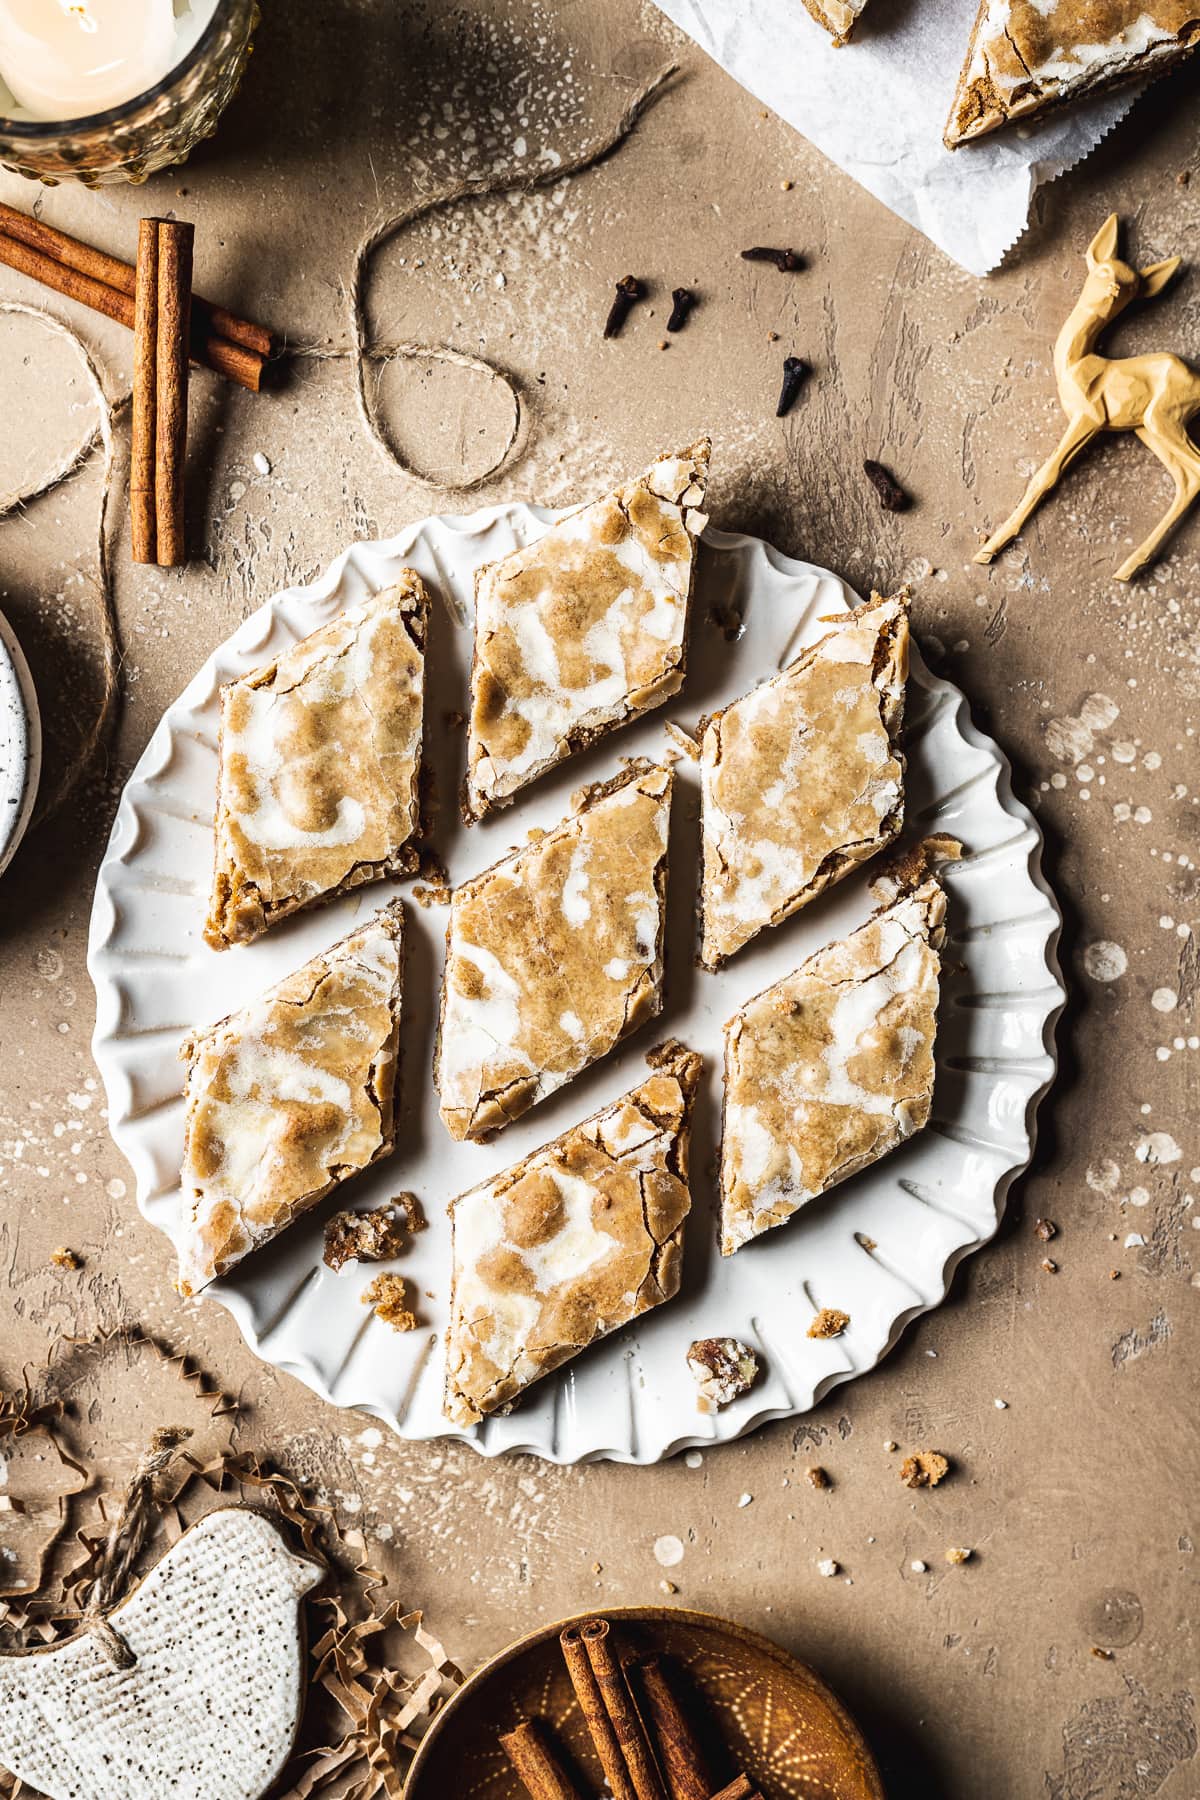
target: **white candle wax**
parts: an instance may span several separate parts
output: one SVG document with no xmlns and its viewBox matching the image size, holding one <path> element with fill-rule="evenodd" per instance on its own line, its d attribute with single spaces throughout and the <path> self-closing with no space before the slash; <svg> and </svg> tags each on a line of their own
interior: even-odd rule
<svg viewBox="0 0 1200 1800">
<path fill-rule="evenodd" d="M 0 111 L 40 120 L 70 120 L 116 107 L 160 81 L 190 49 L 214 11 L 217 0 L 182 0 L 176 17 L 176 0 L 0 0 Z M 12 95 L 13 107 L 6 106 L 4 88 Z"/>
</svg>

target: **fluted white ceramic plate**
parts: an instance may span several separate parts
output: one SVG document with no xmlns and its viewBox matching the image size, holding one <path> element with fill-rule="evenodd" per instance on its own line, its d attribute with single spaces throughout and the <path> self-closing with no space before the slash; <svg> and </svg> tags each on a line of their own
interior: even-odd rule
<svg viewBox="0 0 1200 1800">
<path fill-rule="evenodd" d="M 1054 954 L 1060 916 L 1040 870 L 1041 834 L 1013 795 L 1005 756 L 972 725 L 963 696 L 915 658 L 908 702 L 909 831 L 953 831 L 967 852 L 948 872 L 950 927 L 932 1123 L 893 1155 L 726 1261 L 714 1248 L 722 1024 L 738 1006 L 872 910 L 865 877 L 849 879 L 789 923 L 761 937 L 715 977 L 693 966 L 699 796 L 694 762 L 681 759 L 671 847 L 666 1001 L 663 1019 L 485 1145 L 451 1143 L 438 1118 L 431 1058 L 446 912 L 410 905 L 399 1139 L 396 1153 L 211 1289 L 196 1304 L 228 1306 L 255 1351 L 337 1404 L 369 1410 L 406 1437 L 463 1436 L 485 1452 L 531 1451 L 562 1463 L 605 1456 L 643 1464 L 809 1408 L 834 1385 L 873 1368 L 912 1318 L 940 1303 L 955 1263 L 994 1234 L 1007 1187 L 1031 1156 L 1035 1105 L 1053 1076 L 1052 1026 L 1063 997 Z M 163 717 L 126 788 L 98 880 L 88 957 L 97 992 L 96 1059 L 106 1086 L 112 1135 L 133 1166 L 141 1210 L 169 1234 L 179 1219 L 183 1115 L 177 1047 L 185 1029 L 217 1019 L 328 944 L 393 893 L 383 884 L 286 923 L 255 944 L 216 954 L 200 936 L 210 873 L 219 686 L 276 654 L 411 563 L 434 591 L 426 738 L 438 802 L 434 841 L 456 884 L 565 813 L 575 786 L 613 771 L 622 755 L 667 753 L 666 719 L 688 725 L 778 669 L 856 597 L 835 577 L 744 536 L 707 531 L 698 576 L 689 677 L 682 697 L 534 786 L 522 803 L 469 831 L 458 823 L 455 801 L 466 750 L 454 717 L 466 707 L 474 569 L 538 535 L 554 514 L 522 505 L 420 522 L 387 543 L 354 545 L 314 584 L 277 594 L 216 652 Z M 693 1211 L 687 1228 L 684 1289 L 673 1303 L 599 1345 L 533 1389 L 514 1412 L 465 1432 L 441 1418 L 442 1336 L 448 1315 L 450 1237 L 445 1204 L 641 1080 L 644 1050 L 669 1033 L 704 1053 L 707 1068 L 693 1133 Z M 404 1189 L 419 1195 L 430 1223 L 396 1267 L 411 1280 L 422 1329 L 398 1336 L 360 1304 L 371 1271 L 352 1264 L 336 1275 L 322 1264 L 323 1220 L 348 1199 L 374 1205 Z M 764 1374 L 751 1394 L 716 1416 L 700 1415 L 684 1354 L 694 1337 L 736 1333 L 761 1351 Z M 805 1337 L 814 1310 L 829 1304 L 850 1313 L 850 1328 L 836 1341 Z M 732 642 L 720 626 L 734 613 L 744 624 Z"/>
</svg>

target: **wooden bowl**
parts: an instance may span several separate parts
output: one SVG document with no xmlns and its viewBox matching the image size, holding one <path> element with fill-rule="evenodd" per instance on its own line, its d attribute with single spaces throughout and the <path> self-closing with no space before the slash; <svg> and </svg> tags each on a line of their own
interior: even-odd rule
<svg viewBox="0 0 1200 1800">
<path fill-rule="evenodd" d="M 642 1607 L 604 1610 L 620 1639 L 619 1653 L 660 1652 L 669 1657 L 679 1691 L 699 1729 L 711 1721 L 712 1766 L 719 1787 L 743 1770 L 755 1780 L 765 1800 L 885 1800 L 877 1767 L 855 1722 L 824 1682 L 810 1669 L 768 1639 L 731 1622 L 680 1608 Z M 499 1745 L 499 1736 L 527 1716 L 545 1722 L 583 1792 L 595 1795 L 603 1786 L 601 1772 L 568 1677 L 557 1640 L 565 1619 L 521 1637 L 475 1671 L 438 1716 L 416 1752 L 404 1789 L 404 1800 L 522 1800 L 524 1792 Z"/>
</svg>

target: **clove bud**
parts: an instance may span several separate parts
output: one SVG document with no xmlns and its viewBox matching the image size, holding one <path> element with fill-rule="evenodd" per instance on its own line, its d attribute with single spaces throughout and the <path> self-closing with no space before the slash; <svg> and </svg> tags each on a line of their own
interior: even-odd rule
<svg viewBox="0 0 1200 1800">
<path fill-rule="evenodd" d="M 775 416 L 782 418 L 787 415 L 796 399 L 804 379 L 809 372 L 809 366 L 803 358 L 789 356 L 784 359 L 783 368 L 783 381 Z"/>
<path fill-rule="evenodd" d="M 682 329 L 690 312 L 697 302 L 697 296 L 693 291 L 685 287 L 679 287 L 672 291 L 673 306 L 666 325 L 667 331 L 673 333 Z"/>
<path fill-rule="evenodd" d="M 781 272 L 793 272 L 801 269 L 805 266 L 802 256 L 791 248 L 782 249 L 758 246 L 744 250 L 741 254 L 742 260 L 772 263 Z"/>
<path fill-rule="evenodd" d="M 910 497 L 881 463 L 870 459 L 863 462 L 864 472 L 876 490 L 883 508 L 891 512 L 899 512 L 907 509 L 910 503 Z"/>
<path fill-rule="evenodd" d="M 606 321 L 603 334 L 606 339 L 614 338 L 619 334 L 626 318 L 633 305 L 645 297 L 646 290 L 644 284 L 633 275 L 627 275 L 616 283 L 614 297 Z"/>
</svg>

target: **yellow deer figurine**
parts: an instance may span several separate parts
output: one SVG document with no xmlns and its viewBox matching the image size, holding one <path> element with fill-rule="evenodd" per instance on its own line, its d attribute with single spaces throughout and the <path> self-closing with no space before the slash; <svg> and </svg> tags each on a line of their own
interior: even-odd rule
<svg viewBox="0 0 1200 1800">
<path fill-rule="evenodd" d="M 987 563 L 1019 533 L 1034 510 L 1087 445 L 1100 432 L 1132 431 L 1159 458 L 1175 482 L 1176 498 L 1156 528 L 1115 574 L 1125 582 L 1148 563 L 1200 493 L 1200 449 L 1189 435 L 1188 421 L 1200 411 L 1200 376 L 1177 356 L 1164 352 L 1111 360 L 1095 350 L 1097 338 L 1136 297 L 1149 298 L 1161 292 L 1179 267 L 1180 257 L 1172 258 L 1139 271 L 1117 258 L 1118 219 L 1115 213 L 1106 220 L 1087 250 L 1088 272 L 1079 299 L 1056 340 L 1053 360 L 1059 396 L 1069 424 L 1057 448 L 1032 478 L 1018 507 L 976 554 L 976 563 Z"/>
</svg>

